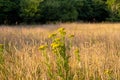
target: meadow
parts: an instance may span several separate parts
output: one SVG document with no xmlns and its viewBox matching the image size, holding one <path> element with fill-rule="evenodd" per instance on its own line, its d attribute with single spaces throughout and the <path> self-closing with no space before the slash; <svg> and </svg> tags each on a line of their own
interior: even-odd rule
<svg viewBox="0 0 120 80">
<path fill-rule="evenodd" d="M 112 24 L 114 23 L 92 23 L 94 24 L 86 23 L 64 23 L 66 24 L 46 25 L 33 25 L 5 26 L 4 25 L 0 26 L 0 80 L 120 80 L 120 24 L 118 23 Z M 53 34 L 55 33 L 56 35 Z M 57 44 L 59 45 L 54 45 Z"/>
</svg>

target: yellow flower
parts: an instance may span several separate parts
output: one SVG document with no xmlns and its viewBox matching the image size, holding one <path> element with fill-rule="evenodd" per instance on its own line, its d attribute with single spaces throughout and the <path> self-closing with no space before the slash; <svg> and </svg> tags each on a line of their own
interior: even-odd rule
<svg viewBox="0 0 120 80">
<path fill-rule="evenodd" d="M 109 71 L 108 69 L 104 71 L 104 74 L 109 74 L 110 73 L 110 69 Z"/>
<path fill-rule="evenodd" d="M 49 46 L 45 45 L 41 45 L 39 48 L 39 50 L 44 50 Z"/>
<path fill-rule="evenodd" d="M 58 34 L 54 33 L 52 34 L 51 35 L 50 33 L 49 38 L 52 38 L 56 36 Z"/>
<path fill-rule="evenodd" d="M 62 35 L 66 35 L 66 33 L 67 32 L 63 31 L 59 33 Z"/>
<path fill-rule="evenodd" d="M 58 32 L 61 32 L 65 30 L 65 28 L 60 28 L 59 27 Z"/>
<path fill-rule="evenodd" d="M 54 43 L 51 44 L 51 45 L 53 49 L 60 47 L 60 44 Z"/>
<path fill-rule="evenodd" d="M 58 31 L 61 35 L 66 35 L 66 33 L 65 28 L 59 28 Z"/>
<path fill-rule="evenodd" d="M 55 41 L 57 42 L 61 40 L 60 38 L 56 38 Z"/>
</svg>

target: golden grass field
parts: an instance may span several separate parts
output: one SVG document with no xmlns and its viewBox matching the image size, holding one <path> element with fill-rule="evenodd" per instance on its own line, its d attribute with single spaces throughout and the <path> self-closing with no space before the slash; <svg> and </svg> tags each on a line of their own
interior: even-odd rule
<svg viewBox="0 0 120 80">
<path fill-rule="evenodd" d="M 45 60 L 41 54 L 42 53 L 39 49 L 38 51 L 39 46 L 50 42 L 49 38 L 48 40 L 48 35 L 52 33 L 58 29 L 58 28 L 63 27 L 67 30 L 67 35 L 71 34 L 75 34 L 72 43 L 73 45 L 70 51 L 67 52 L 72 56 L 69 59 L 69 61 L 70 69 L 74 77 L 70 80 L 120 80 L 120 25 L 119 23 L 113 24 L 105 23 L 91 24 L 87 24 L 81 23 L 83 24 L 77 23 L 67 23 L 65 24 L 47 25 L 43 25 L 17 26 L 0 26 L 0 44 L 4 44 L 4 53 L 3 51 L 5 63 L 2 65 L 0 65 L 1 66 L 0 71 L 0 80 L 65 80 L 55 74 L 55 72 L 56 66 L 53 53 L 48 48 L 47 50 L 47 54 L 48 54 L 51 61 L 52 71 L 52 75 L 56 75 L 54 79 L 52 79 L 48 78 L 47 74 L 48 72 L 44 63 L 44 59 Z M 77 47 L 79 50 L 80 58 L 80 62 L 77 61 L 75 55 L 74 56 L 74 51 Z"/>
</svg>

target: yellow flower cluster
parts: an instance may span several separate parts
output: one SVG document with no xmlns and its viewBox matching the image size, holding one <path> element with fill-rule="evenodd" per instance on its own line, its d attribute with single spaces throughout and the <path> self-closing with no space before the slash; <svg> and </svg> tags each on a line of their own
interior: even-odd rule
<svg viewBox="0 0 120 80">
<path fill-rule="evenodd" d="M 58 42 L 62 39 L 59 38 L 56 38 L 55 41 Z"/>
<path fill-rule="evenodd" d="M 60 47 L 60 44 L 56 43 L 52 43 L 51 45 L 52 49 L 55 49 Z"/>
<path fill-rule="evenodd" d="M 57 30 L 59 31 L 58 32 L 62 35 L 66 35 L 66 33 L 65 28 L 61 28 Z"/>
<path fill-rule="evenodd" d="M 58 32 L 61 32 L 65 30 L 65 28 L 60 28 L 59 27 Z"/>
</svg>

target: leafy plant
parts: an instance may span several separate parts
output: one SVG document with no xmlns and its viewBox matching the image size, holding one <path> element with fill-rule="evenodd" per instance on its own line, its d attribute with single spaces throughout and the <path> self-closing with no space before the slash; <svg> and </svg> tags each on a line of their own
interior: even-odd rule
<svg viewBox="0 0 120 80">
<path fill-rule="evenodd" d="M 48 67 L 48 71 L 49 77 L 53 78 L 51 75 L 53 75 L 53 73 L 57 74 L 55 77 L 54 75 L 54 79 L 57 79 L 57 76 L 59 76 L 60 79 L 65 80 L 73 80 L 73 76 L 75 75 L 71 72 L 70 64 L 69 66 L 69 60 L 70 56 L 67 52 L 67 49 L 70 50 L 72 46 L 72 39 L 74 36 L 75 35 L 70 35 L 69 37 L 70 39 L 69 43 L 70 41 L 69 46 L 68 44 L 66 47 L 66 36 L 67 38 L 66 34 L 66 30 L 63 28 L 61 28 L 57 30 L 57 32 L 50 35 L 49 36 L 49 37 L 51 40 L 52 41 L 50 45 L 51 50 L 54 55 L 56 60 L 55 59 L 56 69 L 55 71 L 57 72 L 53 72 L 50 70 L 50 66 L 51 66 L 48 62 L 48 61 L 46 63 L 49 68 Z M 43 54 L 46 56 L 43 56 L 47 59 L 46 60 L 49 60 L 47 56 L 49 55 L 46 55 L 45 48 L 46 48 L 45 45 L 41 45 L 39 49 L 43 51 Z M 68 48 L 67 46 L 68 46 L 70 47 Z"/>
</svg>

